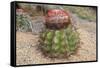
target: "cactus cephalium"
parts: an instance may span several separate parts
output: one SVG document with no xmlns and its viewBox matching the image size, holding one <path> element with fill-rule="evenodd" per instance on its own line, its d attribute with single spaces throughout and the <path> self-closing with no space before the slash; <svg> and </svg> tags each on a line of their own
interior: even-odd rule
<svg viewBox="0 0 100 68">
<path fill-rule="evenodd" d="M 76 52 L 79 41 L 79 35 L 77 31 L 73 30 L 73 26 L 70 24 L 67 23 L 69 22 L 57 23 L 46 22 L 46 28 L 45 33 L 44 31 L 41 35 L 41 44 L 43 44 L 42 47 L 42 49 L 45 55 L 48 55 L 50 57 L 57 57 L 55 58 L 67 57 Z"/>
</svg>

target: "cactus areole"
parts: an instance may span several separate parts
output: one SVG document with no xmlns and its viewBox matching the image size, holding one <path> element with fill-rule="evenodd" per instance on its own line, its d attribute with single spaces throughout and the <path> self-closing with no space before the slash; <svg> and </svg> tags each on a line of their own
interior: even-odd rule
<svg viewBox="0 0 100 68">
<path fill-rule="evenodd" d="M 64 28 L 68 26 L 69 23 L 70 25 L 69 14 L 63 10 L 55 9 L 51 9 L 53 10 L 48 10 L 46 17 L 46 27 L 52 29 L 59 29 Z"/>
</svg>

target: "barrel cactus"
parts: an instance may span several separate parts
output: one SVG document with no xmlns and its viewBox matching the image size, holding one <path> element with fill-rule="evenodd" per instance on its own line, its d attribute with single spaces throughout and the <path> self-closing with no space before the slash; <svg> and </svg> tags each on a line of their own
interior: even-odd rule
<svg viewBox="0 0 100 68">
<path fill-rule="evenodd" d="M 42 47 L 43 53 L 48 56 L 52 58 L 59 58 L 66 57 L 70 56 L 70 55 L 75 53 L 78 47 L 79 39 L 79 33 L 73 29 L 73 27 L 70 21 L 69 17 L 68 15 L 65 16 L 68 16 L 66 19 L 65 17 L 63 22 L 63 19 L 59 18 L 59 20 L 62 20 L 57 22 L 57 20 L 55 19 L 51 21 L 50 19 L 48 22 L 48 19 L 52 18 L 49 16 L 51 18 L 45 19 L 47 20 L 45 24 L 46 26 L 45 33 L 44 31 L 41 35 L 41 44 L 43 44 Z M 58 9 L 56 13 L 59 11 Z M 63 16 L 63 13 L 62 14 Z M 55 21 L 56 20 L 56 23 Z"/>
</svg>

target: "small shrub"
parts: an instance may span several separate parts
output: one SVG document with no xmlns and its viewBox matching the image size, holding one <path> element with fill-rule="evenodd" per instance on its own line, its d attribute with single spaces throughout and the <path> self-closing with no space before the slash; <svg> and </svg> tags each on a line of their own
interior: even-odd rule
<svg viewBox="0 0 100 68">
<path fill-rule="evenodd" d="M 22 31 L 28 31 L 30 29 L 30 25 L 28 20 L 26 16 L 22 14 L 19 15 L 18 13 L 16 16 L 16 22 L 17 20 L 16 25 L 17 30 Z"/>
<path fill-rule="evenodd" d="M 86 7 L 80 7 L 68 6 L 64 6 L 64 9 L 67 10 L 71 11 L 73 13 L 77 14 L 77 16 L 83 19 L 85 19 L 91 21 L 96 21 L 96 8 Z"/>
</svg>

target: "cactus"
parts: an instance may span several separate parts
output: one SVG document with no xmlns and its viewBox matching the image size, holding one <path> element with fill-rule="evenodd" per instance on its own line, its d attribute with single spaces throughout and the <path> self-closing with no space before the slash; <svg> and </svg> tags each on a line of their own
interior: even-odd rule
<svg viewBox="0 0 100 68">
<path fill-rule="evenodd" d="M 79 36 L 78 32 L 74 29 L 73 25 L 72 25 L 70 17 L 68 13 L 61 10 L 55 9 L 53 10 L 48 11 L 48 15 L 47 13 L 46 18 L 45 27 L 46 25 L 45 33 L 44 31 L 41 35 L 41 44 L 43 44 L 42 47 L 43 53 L 48 56 L 52 58 L 61 58 L 68 57 L 72 54 L 76 53 L 76 51 L 78 47 L 79 40 Z"/>
<path fill-rule="evenodd" d="M 42 35 L 41 33 L 42 42 L 43 46 L 42 44 L 42 49 L 44 50 L 46 55 L 49 55 L 49 57 L 58 57 L 56 58 L 63 57 L 67 57 L 76 52 L 79 41 L 79 35 L 76 31 L 72 29 L 72 25 L 70 25 L 66 28 L 56 30 L 50 29 L 46 29 L 46 30 Z"/>
</svg>

